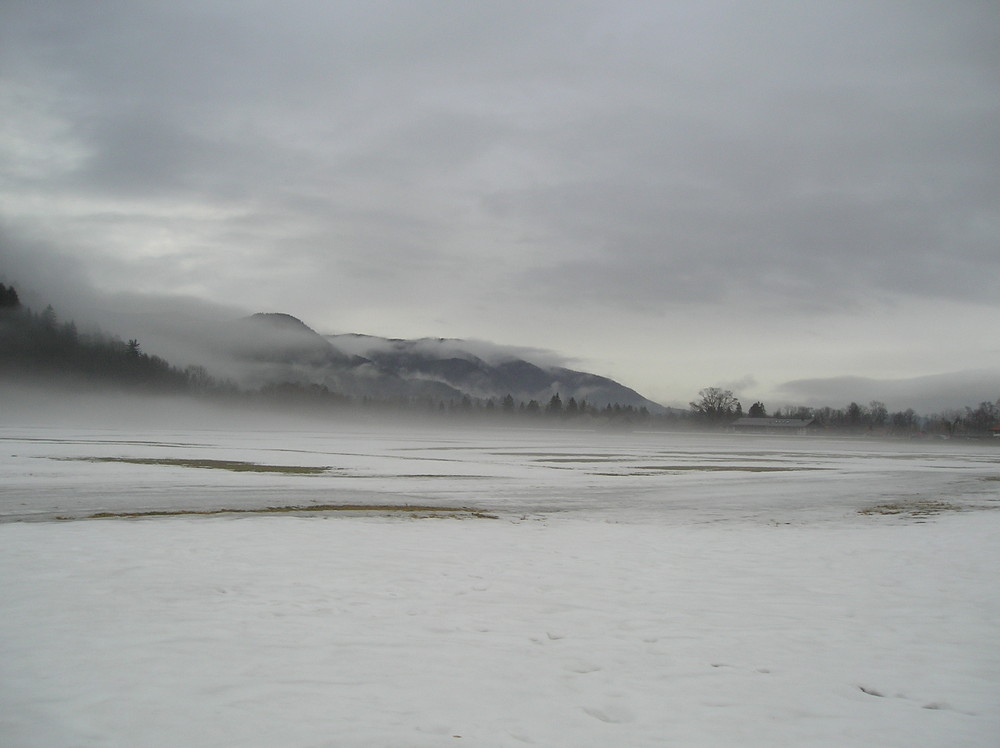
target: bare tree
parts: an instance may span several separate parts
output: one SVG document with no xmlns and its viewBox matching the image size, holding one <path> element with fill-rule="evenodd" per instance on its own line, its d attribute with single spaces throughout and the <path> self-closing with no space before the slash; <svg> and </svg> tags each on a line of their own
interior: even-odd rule
<svg viewBox="0 0 1000 748">
<path fill-rule="evenodd" d="M 869 423 L 874 427 L 880 427 L 886 424 L 888 417 L 888 411 L 884 402 L 873 400 L 869 402 L 868 413 Z"/>
<path fill-rule="evenodd" d="M 986 432 L 1000 421 L 1000 407 L 995 403 L 988 401 L 982 401 L 976 409 L 966 407 L 966 411 L 964 419 L 967 430 L 974 432 Z"/>
<path fill-rule="evenodd" d="M 715 422 L 733 418 L 743 410 L 738 400 L 730 390 L 723 390 L 717 387 L 709 387 L 699 391 L 700 401 L 691 401 L 690 406 L 695 415 L 710 421 Z"/>
</svg>

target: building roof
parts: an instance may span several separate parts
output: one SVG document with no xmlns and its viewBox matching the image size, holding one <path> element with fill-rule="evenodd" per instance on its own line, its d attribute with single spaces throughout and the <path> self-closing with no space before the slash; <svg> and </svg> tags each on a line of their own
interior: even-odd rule
<svg viewBox="0 0 1000 748">
<path fill-rule="evenodd" d="M 803 428 L 814 422 L 812 418 L 780 418 L 758 417 L 743 417 L 732 423 L 733 427 L 760 427 L 781 429 L 790 428 Z"/>
</svg>

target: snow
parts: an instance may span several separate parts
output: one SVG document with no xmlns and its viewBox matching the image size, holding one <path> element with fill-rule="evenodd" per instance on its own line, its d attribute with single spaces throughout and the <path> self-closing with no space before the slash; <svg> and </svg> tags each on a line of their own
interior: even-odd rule
<svg viewBox="0 0 1000 748">
<path fill-rule="evenodd" d="M 993 746 L 1000 743 L 1000 598 L 995 577 L 1000 560 L 1000 449 L 990 442 L 893 442 L 740 436 L 509 430 L 455 432 L 349 427 L 337 432 L 38 428 L 0 427 L 0 744 L 7 746 L 735 746 Z M 497 518 L 377 511 L 85 519 L 100 511 L 242 509 L 311 503 L 420 504 L 481 509 Z M 177 465 L 89 462 L 94 457 L 242 460 L 263 464 L 330 467 L 323 475 L 233 472 Z"/>
</svg>

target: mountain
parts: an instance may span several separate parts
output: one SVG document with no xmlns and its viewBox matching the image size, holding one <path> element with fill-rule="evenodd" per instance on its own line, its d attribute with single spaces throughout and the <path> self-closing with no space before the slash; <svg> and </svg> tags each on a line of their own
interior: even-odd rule
<svg viewBox="0 0 1000 748">
<path fill-rule="evenodd" d="M 390 339 L 358 334 L 321 335 L 296 318 L 286 314 L 256 314 L 233 323 L 229 354 L 243 363 L 244 379 L 253 386 L 282 381 L 321 385 L 350 396 L 381 398 L 425 398 L 448 401 L 464 398 L 501 400 L 509 394 L 517 402 L 537 401 L 543 406 L 557 393 L 565 404 L 571 398 L 599 408 L 616 404 L 662 412 L 664 408 L 612 379 L 526 359 L 519 350 L 474 341 L 428 338 L 414 340 Z"/>
<path fill-rule="evenodd" d="M 350 358 L 338 350 L 325 339 L 300 320 L 290 315 L 273 313 L 259 313 L 236 321 L 231 330 L 231 352 L 242 358 L 262 362 L 294 364 L 321 367 L 328 366 L 337 367 L 351 364 Z"/>
<path fill-rule="evenodd" d="M 369 361 L 380 370 L 410 382 L 433 383 L 452 388 L 462 395 L 483 399 L 501 399 L 509 393 L 517 402 L 535 400 L 544 405 L 555 393 L 565 402 L 572 398 L 599 407 L 618 403 L 661 413 L 662 407 L 614 380 L 589 373 L 529 361 L 514 353 L 512 349 L 487 344 L 451 339 L 427 338 L 415 340 L 388 339 L 361 335 L 336 335 L 327 337 L 334 345 Z"/>
</svg>

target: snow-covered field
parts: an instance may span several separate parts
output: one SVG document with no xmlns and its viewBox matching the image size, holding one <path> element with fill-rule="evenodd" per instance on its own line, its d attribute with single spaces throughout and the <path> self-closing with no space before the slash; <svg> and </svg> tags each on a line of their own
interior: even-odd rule
<svg viewBox="0 0 1000 748">
<path fill-rule="evenodd" d="M 45 428 L 0 427 L 0 744 L 9 748 L 69 746 L 310 746 L 997 746 L 1000 734 L 1000 446 L 986 442 L 892 442 L 671 434 L 509 430 L 450 432 L 353 426 L 340 431 Z M 348 505 L 439 507 L 420 511 L 247 512 L 266 508 Z M 205 511 L 241 510 L 225 514 L 89 519 L 96 513 Z"/>
</svg>

